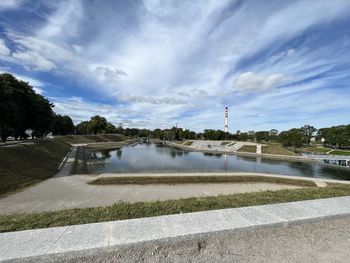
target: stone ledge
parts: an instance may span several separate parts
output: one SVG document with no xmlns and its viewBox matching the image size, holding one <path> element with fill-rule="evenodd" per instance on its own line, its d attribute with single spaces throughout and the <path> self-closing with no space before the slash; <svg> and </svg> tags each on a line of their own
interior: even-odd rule
<svg viewBox="0 0 350 263">
<path fill-rule="evenodd" d="M 75 252 L 89 253 L 89 250 L 115 248 L 122 245 L 144 243 L 144 242 L 213 233 L 224 231 L 244 230 L 254 227 L 265 227 L 274 225 L 316 220 L 321 220 L 325 218 L 350 215 L 350 196 L 333 198 L 269 205 L 209 211 L 154 217 L 126 220 L 51 228 L 4 233 L 0 234 L 0 260 L 22 260 L 32 257 L 44 257 Z"/>
</svg>

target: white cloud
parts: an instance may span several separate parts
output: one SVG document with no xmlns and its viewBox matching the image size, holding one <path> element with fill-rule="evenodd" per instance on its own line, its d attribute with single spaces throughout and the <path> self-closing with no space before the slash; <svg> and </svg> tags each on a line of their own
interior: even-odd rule
<svg viewBox="0 0 350 263">
<path fill-rule="evenodd" d="M 283 84 L 289 78 L 284 75 L 285 74 L 277 73 L 269 75 L 264 75 L 251 72 L 247 72 L 240 74 L 236 80 L 234 85 L 240 90 L 245 91 L 270 91 L 275 88 Z"/>
<path fill-rule="evenodd" d="M 11 51 L 10 50 L 6 45 L 5 41 L 2 39 L 0 39 L 0 56 L 9 56 Z"/>
<path fill-rule="evenodd" d="M 309 0 L 289 2 L 279 1 L 260 2 L 256 1 L 245 1 L 234 7 L 234 1 L 208 1 L 204 4 L 200 1 L 167 1 L 149 0 L 139 7 L 120 1 L 112 1 L 107 3 L 63 0 L 50 4 L 56 11 L 42 17 L 41 23 L 33 24 L 30 33 L 7 30 L 7 36 L 11 42 L 12 56 L 0 45 L 0 53 L 7 54 L 6 61 L 24 66 L 26 70 L 54 72 L 79 85 L 81 89 L 90 89 L 87 93 L 122 102 L 120 107 L 90 103 L 83 100 L 58 100 L 57 109 L 74 115 L 76 120 L 85 119 L 91 112 L 103 114 L 119 122 L 130 118 L 133 125 L 139 125 L 144 120 L 154 127 L 158 125 L 170 125 L 178 121 L 191 128 L 209 126 L 222 129 L 222 109 L 227 104 L 241 107 L 245 112 L 234 112 L 236 125 L 246 125 L 242 116 L 255 115 L 265 104 L 273 105 L 280 95 L 291 96 L 315 88 L 313 82 L 307 86 L 300 85 L 279 89 L 281 85 L 304 80 L 331 70 L 335 66 L 350 60 L 348 54 L 339 55 L 337 48 L 327 43 L 317 43 L 317 47 L 307 44 L 295 47 L 291 40 L 315 26 L 333 22 L 346 16 L 350 10 L 349 2 L 345 0 L 325 1 L 318 2 Z M 321 34 L 308 34 L 307 41 Z M 278 103 L 279 110 L 290 107 Z M 249 101 L 244 95 L 249 92 Z M 122 113 L 127 110 L 132 115 Z M 254 57 L 262 52 L 262 56 Z M 265 91 L 261 93 L 251 91 Z"/>
<path fill-rule="evenodd" d="M 136 103 L 141 103 L 160 104 L 179 105 L 186 104 L 186 102 L 185 100 L 167 97 L 150 97 L 138 96 L 127 94 L 123 94 L 118 97 L 119 100 Z"/>
<path fill-rule="evenodd" d="M 14 52 L 12 53 L 12 57 L 19 61 L 22 65 L 26 65 L 27 69 L 32 69 L 42 71 L 49 71 L 54 69 L 57 68 L 55 64 L 51 61 L 37 52 L 33 51 L 26 51 L 24 52 Z"/>
<path fill-rule="evenodd" d="M 19 7 L 22 4 L 23 0 L 1 0 L 0 3 L 0 12 L 3 11 L 10 9 L 14 9 Z"/>
</svg>

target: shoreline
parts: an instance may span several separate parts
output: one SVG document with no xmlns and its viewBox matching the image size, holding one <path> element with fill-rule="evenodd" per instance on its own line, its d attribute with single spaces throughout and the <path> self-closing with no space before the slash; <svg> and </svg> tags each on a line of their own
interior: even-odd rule
<svg viewBox="0 0 350 263">
<path fill-rule="evenodd" d="M 250 157 L 259 157 L 269 159 L 292 160 L 297 160 L 307 162 L 322 163 L 317 160 L 308 158 L 304 156 L 283 155 L 269 154 L 265 154 L 261 153 L 261 154 L 245 152 L 222 151 L 214 150 L 199 149 L 188 146 L 178 144 L 171 142 L 163 142 L 168 146 L 184 150 L 206 153 L 219 154 L 235 155 L 239 156 Z"/>
<path fill-rule="evenodd" d="M 209 153 L 214 154 L 223 154 L 240 156 L 245 157 L 250 157 L 268 159 L 280 160 L 289 161 L 299 161 L 309 163 L 319 163 L 319 164 L 331 167 L 336 167 L 345 169 L 349 169 L 350 167 L 343 166 L 339 165 L 328 164 L 320 161 L 320 160 L 309 158 L 305 156 L 282 155 L 272 154 L 266 154 L 262 153 L 260 154 L 256 153 L 242 152 L 224 151 L 212 150 L 200 149 L 194 148 L 190 146 L 181 145 L 179 144 L 167 141 L 162 142 L 168 146 L 183 150 L 195 152 Z"/>
</svg>

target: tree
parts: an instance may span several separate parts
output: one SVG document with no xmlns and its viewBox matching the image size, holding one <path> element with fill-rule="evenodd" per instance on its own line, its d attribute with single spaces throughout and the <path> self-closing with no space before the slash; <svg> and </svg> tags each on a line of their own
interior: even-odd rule
<svg viewBox="0 0 350 263">
<path fill-rule="evenodd" d="M 90 130 L 89 121 L 84 121 L 82 122 L 77 125 L 76 124 L 76 129 L 78 134 L 82 134 L 87 135 L 91 133 Z"/>
<path fill-rule="evenodd" d="M 298 147 L 302 146 L 304 135 L 301 129 L 297 129 L 295 128 L 288 131 L 284 131 L 280 133 L 279 138 L 279 139 L 283 146 L 287 147 L 290 146 Z"/>
<path fill-rule="evenodd" d="M 106 131 L 107 126 L 107 122 L 106 118 L 97 115 L 92 117 L 91 118 L 89 122 L 89 130 L 93 132 L 95 134 L 100 133 L 104 131 Z"/>
<path fill-rule="evenodd" d="M 350 125 L 342 125 L 338 126 L 334 126 L 329 128 L 325 128 L 319 129 L 318 133 L 318 137 L 320 138 L 324 138 L 325 140 L 325 144 L 333 146 L 337 148 L 346 146 L 350 146 Z"/>
<path fill-rule="evenodd" d="M 11 133 L 16 137 L 25 137 L 25 131 L 28 129 L 32 129 L 36 137 L 41 137 L 48 133 L 52 127 L 53 115 L 52 109 L 54 105 L 41 95 L 36 93 L 30 85 L 26 82 L 18 80 L 9 73 L 0 74 L 0 130 L 1 139 L 4 141 Z"/>
<path fill-rule="evenodd" d="M 112 123 L 108 122 L 106 128 L 106 133 L 114 134 L 117 133 L 117 129 Z"/>
<path fill-rule="evenodd" d="M 304 136 L 304 140 L 308 145 L 309 147 L 311 139 L 313 135 L 317 130 L 316 128 L 310 125 L 304 125 L 301 129 L 302 132 Z"/>
<path fill-rule="evenodd" d="M 54 114 L 53 118 L 53 122 L 52 131 L 53 135 L 64 135 L 73 134 L 74 132 L 74 125 L 72 119 L 68 116 L 63 116 L 59 114 Z"/>
<path fill-rule="evenodd" d="M 271 129 L 269 132 L 269 139 L 272 140 L 276 140 L 278 136 L 278 130 L 276 129 Z"/>
<path fill-rule="evenodd" d="M 269 141 L 269 131 L 259 131 L 255 133 L 255 138 L 257 142 L 260 142 L 265 141 L 265 142 Z"/>
</svg>

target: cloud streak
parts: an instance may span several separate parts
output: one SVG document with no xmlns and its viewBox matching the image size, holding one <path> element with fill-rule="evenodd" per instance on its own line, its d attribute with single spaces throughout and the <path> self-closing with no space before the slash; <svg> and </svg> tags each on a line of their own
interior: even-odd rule
<svg viewBox="0 0 350 263">
<path fill-rule="evenodd" d="M 119 122 L 128 120 L 136 126 L 146 120 L 148 127 L 178 124 L 197 130 L 208 128 L 222 129 L 223 116 L 222 110 L 226 105 L 230 106 L 232 129 L 258 129 L 272 125 L 284 128 L 299 124 L 298 118 L 306 122 L 317 119 L 319 124 L 332 123 L 344 123 L 350 108 L 342 104 L 345 100 L 337 94 L 348 94 L 350 75 L 349 69 L 350 21 L 347 15 L 350 11 L 349 1 L 341 0 L 316 2 L 311 0 L 290 2 L 274 1 L 265 2 L 257 1 L 166 1 L 147 0 L 138 2 L 122 1 L 101 2 L 93 0 L 85 1 L 71 1 L 65 0 L 52 3 L 41 1 L 34 7 L 25 2 L 20 5 L 24 8 L 16 13 L 20 17 L 26 17 L 31 14 L 26 22 L 29 26 L 20 31 L 15 19 L 6 18 L 7 23 L 0 24 L 6 32 L 0 41 L 0 59 L 3 67 L 10 67 L 15 73 L 35 79 L 45 76 L 44 82 L 52 85 L 43 87 L 48 96 L 67 98 L 66 102 L 59 100 L 57 106 L 58 111 L 72 114 L 76 121 L 88 115 L 83 106 L 81 116 L 74 110 L 75 104 L 100 106 L 100 112 Z M 338 118 L 329 120 L 327 111 L 337 110 L 341 112 Z M 264 121 L 258 128 L 255 120 L 246 116 L 255 116 Z M 336 105 L 327 101 L 330 97 L 341 102 Z M 53 90 L 52 86 L 60 86 L 62 90 Z M 97 98 L 109 101 L 101 104 Z M 122 112 L 133 112 L 128 115 Z M 35 17 L 33 13 L 42 15 Z"/>
</svg>

